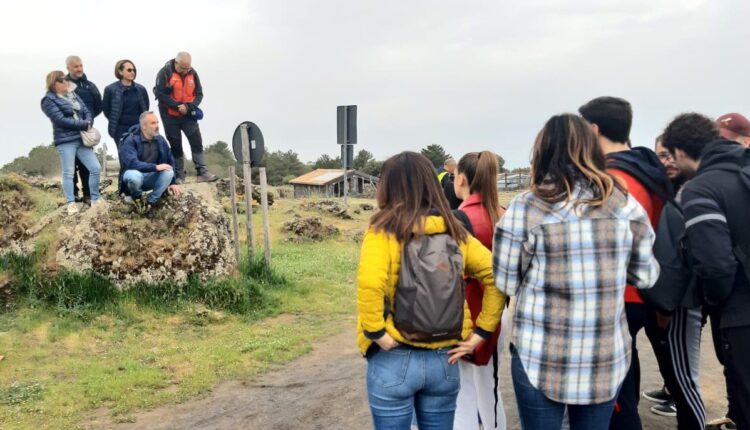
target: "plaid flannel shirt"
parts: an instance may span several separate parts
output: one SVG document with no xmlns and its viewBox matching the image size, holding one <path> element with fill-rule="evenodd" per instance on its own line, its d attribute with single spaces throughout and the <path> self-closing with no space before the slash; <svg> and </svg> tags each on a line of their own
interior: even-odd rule
<svg viewBox="0 0 750 430">
<path fill-rule="evenodd" d="M 496 285 L 505 294 L 518 296 L 514 316 L 513 342 L 531 384 L 553 401 L 570 404 L 597 404 L 614 399 L 629 368 L 631 353 L 631 341 L 625 316 L 623 293 L 627 282 L 638 288 L 650 288 L 657 280 L 659 269 L 652 252 L 654 233 L 644 210 L 633 197 L 616 191 L 602 207 L 579 206 L 576 210 L 573 204 L 577 199 L 591 197 L 591 191 L 576 186 L 571 201 L 549 204 L 529 192 L 519 195 L 511 202 L 504 216 L 496 226 L 493 251 L 493 263 Z"/>
</svg>

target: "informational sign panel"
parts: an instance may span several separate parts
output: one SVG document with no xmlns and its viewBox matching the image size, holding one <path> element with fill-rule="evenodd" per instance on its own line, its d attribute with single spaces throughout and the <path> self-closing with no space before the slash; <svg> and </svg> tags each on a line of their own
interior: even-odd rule
<svg viewBox="0 0 750 430">
<path fill-rule="evenodd" d="M 357 143 L 357 105 L 348 105 L 346 106 L 337 106 L 337 144 L 353 144 Z"/>
<path fill-rule="evenodd" d="M 249 121 L 246 121 L 237 126 L 234 132 L 232 142 L 232 147 L 234 155 L 237 161 L 241 163 L 243 162 L 242 150 L 243 140 L 249 145 L 251 163 L 251 167 L 256 167 L 260 165 L 264 152 L 264 140 L 262 132 L 257 125 Z M 242 133 L 247 132 L 247 139 L 243 139 Z M 244 123 L 247 127 L 242 127 Z"/>
</svg>

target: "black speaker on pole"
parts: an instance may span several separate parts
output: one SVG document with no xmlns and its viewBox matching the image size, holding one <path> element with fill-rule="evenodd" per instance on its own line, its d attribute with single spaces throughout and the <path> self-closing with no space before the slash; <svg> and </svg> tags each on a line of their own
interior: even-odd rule
<svg viewBox="0 0 750 430">
<path fill-rule="evenodd" d="M 337 144 L 353 144 L 357 143 L 357 105 L 348 105 L 346 106 L 337 106 Z"/>
</svg>

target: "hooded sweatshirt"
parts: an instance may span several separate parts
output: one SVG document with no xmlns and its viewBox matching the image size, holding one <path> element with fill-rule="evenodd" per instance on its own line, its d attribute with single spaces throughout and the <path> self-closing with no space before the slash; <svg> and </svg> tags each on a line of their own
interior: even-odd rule
<svg viewBox="0 0 750 430">
<path fill-rule="evenodd" d="M 682 203 L 691 253 L 703 300 L 707 304 L 718 308 L 721 328 L 750 326 L 750 283 L 743 267 L 737 259 L 738 245 L 750 243 L 750 229 L 747 225 L 747 215 L 750 210 L 750 150 L 732 141 L 721 140 L 708 144 L 703 152 L 696 176 L 682 187 Z"/>
<path fill-rule="evenodd" d="M 663 166 L 654 152 L 646 147 L 636 147 L 630 150 L 607 154 L 608 171 L 622 181 L 631 195 L 639 202 L 646 212 L 653 228 L 657 225 L 665 200 L 672 197 L 672 186 Z M 625 302 L 630 303 L 644 303 L 637 289 L 627 284 L 625 292 Z"/>
</svg>

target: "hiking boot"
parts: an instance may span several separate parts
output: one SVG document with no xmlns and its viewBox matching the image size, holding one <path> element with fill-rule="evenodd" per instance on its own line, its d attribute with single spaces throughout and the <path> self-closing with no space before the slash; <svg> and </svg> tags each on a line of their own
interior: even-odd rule
<svg viewBox="0 0 750 430">
<path fill-rule="evenodd" d="M 176 177 L 175 180 L 175 184 L 180 185 L 182 185 L 184 183 L 184 179 L 179 177 Z"/>
<path fill-rule="evenodd" d="M 90 207 L 92 205 L 92 201 L 90 197 L 84 197 L 83 200 L 84 205 L 86 205 Z"/>
<path fill-rule="evenodd" d="M 664 385 L 661 389 L 649 391 L 645 391 L 641 394 L 644 398 L 650 401 L 661 404 L 672 400 L 672 396 L 668 393 Z"/>
<path fill-rule="evenodd" d="M 197 182 L 213 182 L 219 180 L 218 176 L 214 175 L 207 171 L 202 174 L 203 175 L 198 175 L 197 178 Z"/>
<path fill-rule="evenodd" d="M 73 215 L 78 213 L 79 211 L 78 205 L 74 202 L 72 202 L 67 204 L 67 214 L 69 215 Z"/>
<path fill-rule="evenodd" d="M 676 407 L 674 401 L 671 400 L 664 403 L 653 406 L 650 409 L 652 413 L 662 416 L 669 417 L 676 417 Z"/>
<path fill-rule="evenodd" d="M 148 219 L 152 220 L 156 218 L 157 213 L 157 209 L 155 204 L 153 204 L 149 203 L 148 205 L 147 203 L 146 210 L 144 216 Z"/>
<path fill-rule="evenodd" d="M 102 198 L 97 199 L 97 200 L 90 203 L 90 207 L 106 205 L 106 201 Z"/>
</svg>

